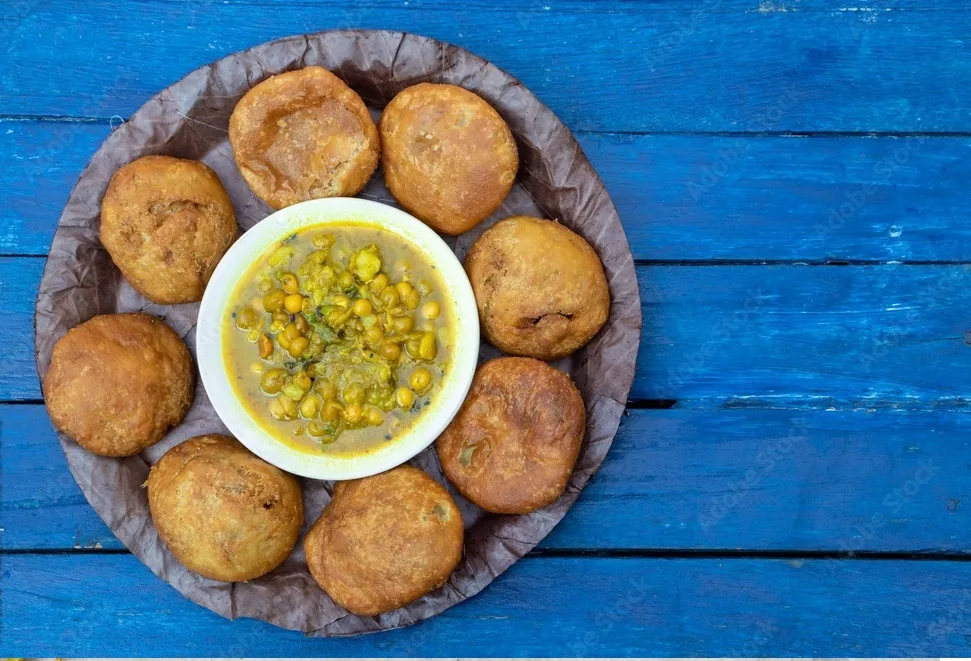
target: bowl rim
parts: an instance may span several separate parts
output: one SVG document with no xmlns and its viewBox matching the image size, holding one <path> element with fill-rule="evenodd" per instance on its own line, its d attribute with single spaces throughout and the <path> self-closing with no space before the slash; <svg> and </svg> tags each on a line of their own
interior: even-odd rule
<svg viewBox="0 0 971 661">
<path fill-rule="evenodd" d="M 302 202 L 274 212 L 241 235 L 220 260 L 209 281 L 200 305 L 196 330 L 197 361 L 203 386 L 216 413 L 232 434 L 260 458 L 290 473 L 321 480 L 348 480 L 377 474 L 404 463 L 431 445 L 458 412 L 471 386 L 479 355 L 479 318 L 471 285 L 461 263 L 446 242 L 429 227 L 403 210 L 371 200 L 336 197 Z M 441 284 L 450 300 L 455 318 L 453 359 L 439 394 L 412 426 L 397 438 L 368 453 L 351 456 L 319 454 L 299 450 L 278 439 L 262 428 L 237 398 L 224 360 L 222 319 L 241 277 L 273 244 L 308 226 L 363 224 L 376 226 L 406 240 L 433 262 L 441 275 Z"/>
</svg>

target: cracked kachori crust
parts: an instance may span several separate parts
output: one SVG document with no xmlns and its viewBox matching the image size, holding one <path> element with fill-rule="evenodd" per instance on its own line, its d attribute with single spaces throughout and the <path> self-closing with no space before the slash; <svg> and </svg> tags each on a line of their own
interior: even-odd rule
<svg viewBox="0 0 971 661">
<path fill-rule="evenodd" d="M 275 209 L 318 198 L 355 195 L 364 188 L 379 163 L 380 145 L 377 129 L 362 99 L 339 78 L 323 67 L 310 66 L 273 76 L 255 86 L 243 96 L 232 112 L 229 123 L 229 137 L 236 162 L 243 177 L 254 193 Z"/>
<path fill-rule="evenodd" d="M 461 234 L 476 225 L 499 207 L 511 189 L 519 166 L 518 153 L 513 136 L 508 126 L 495 109 L 475 93 L 453 85 L 422 83 L 407 88 L 394 97 L 381 115 L 380 126 L 385 181 L 390 191 L 403 207 L 439 232 L 451 235 Z"/>
<path fill-rule="evenodd" d="M 585 411 L 582 397 L 569 376 L 536 359 L 509 357 L 491 360 L 477 370 L 468 396 L 458 414 L 436 441 L 436 448 L 442 468 L 450 482 L 467 498 L 487 511 L 506 514 L 525 514 L 555 502 L 563 492 L 575 465 L 585 428 Z"/>
<path fill-rule="evenodd" d="M 552 360 L 571 354 L 591 340 L 607 321 L 611 297 L 603 267 L 595 251 L 582 237 L 556 222 L 524 216 L 515 216 L 500 221 L 481 235 L 472 246 L 465 260 L 465 267 L 474 292 L 484 333 L 489 342 L 509 354 Z"/>
<path fill-rule="evenodd" d="M 159 319 L 145 313 L 127 313 L 97 316 L 71 329 L 54 345 L 50 366 L 43 383 L 46 407 L 55 427 L 73 438 L 85 449 L 102 456 L 122 457 L 136 454 L 160 440 L 169 429 L 182 421 L 191 404 L 194 390 L 194 372 L 189 352 L 181 338 Z"/>
<path fill-rule="evenodd" d="M 219 434 L 192 437 L 169 450 L 152 468 L 146 483 L 151 516 L 161 538 L 176 558 L 188 569 L 208 578 L 230 582 L 251 580 L 270 572 L 281 564 L 292 552 L 304 519 L 301 487 L 297 479 L 257 457 L 234 438 Z"/>
<path fill-rule="evenodd" d="M 111 258 L 134 289 L 156 303 L 169 304 L 199 301 L 218 262 L 239 234 L 232 204 L 216 174 L 202 162 L 165 156 L 146 156 L 125 165 L 113 175 L 102 203 L 100 237 Z"/>
<path fill-rule="evenodd" d="M 460 512 L 447 490 L 421 470 L 405 465 L 371 477 L 336 483 L 331 501 L 306 536 L 304 543 L 306 559 L 312 576 L 334 601 L 356 615 L 372 616 L 399 608 L 444 584 L 461 559 L 464 531 Z"/>
</svg>

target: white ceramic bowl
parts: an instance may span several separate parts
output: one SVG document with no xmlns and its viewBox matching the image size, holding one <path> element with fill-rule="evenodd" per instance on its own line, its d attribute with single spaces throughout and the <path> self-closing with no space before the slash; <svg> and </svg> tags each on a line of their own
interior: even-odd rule
<svg viewBox="0 0 971 661">
<path fill-rule="evenodd" d="M 208 284 L 200 307 L 197 329 L 197 357 L 203 384 L 216 412 L 232 433 L 256 455 L 288 472 L 320 480 L 346 480 L 372 475 L 392 468 L 410 459 L 432 443 L 457 413 L 468 392 L 477 362 L 479 346 L 479 321 L 472 289 L 462 266 L 446 243 L 430 228 L 409 214 L 384 204 L 356 198 L 329 198 L 299 203 L 276 212 L 245 233 L 222 258 Z M 305 452 L 281 442 L 265 431 L 236 398 L 224 360 L 224 319 L 233 293 L 244 274 L 272 246 L 300 228 L 323 225 L 340 225 L 349 221 L 366 222 L 398 235 L 424 253 L 440 270 L 444 295 L 451 299 L 455 319 L 453 359 L 438 395 L 406 432 L 369 454 L 350 457 Z"/>
</svg>

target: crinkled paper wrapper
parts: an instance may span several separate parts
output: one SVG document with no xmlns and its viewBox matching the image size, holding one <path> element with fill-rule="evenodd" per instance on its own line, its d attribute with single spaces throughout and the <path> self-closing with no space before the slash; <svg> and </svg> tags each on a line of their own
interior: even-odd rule
<svg viewBox="0 0 971 661">
<path fill-rule="evenodd" d="M 555 503 L 530 515 L 506 516 L 485 514 L 450 488 L 467 524 L 464 558 L 445 585 L 401 609 L 374 618 L 354 616 L 332 602 L 312 579 L 305 564 L 301 542 L 283 566 L 258 580 L 231 584 L 206 579 L 183 568 L 161 542 L 151 520 L 143 485 L 151 464 L 174 445 L 194 435 L 227 431 L 213 410 L 201 383 L 185 421 L 142 455 L 119 460 L 91 455 L 63 434 L 59 437 L 72 471 L 89 502 L 116 535 L 146 566 L 192 601 L 228 618 L 252 617 L 317 636 L 351 635 L 406 626 L 431 617 L 479 592 L 538 543 L 560 521 L 603 460 L 615 435 L 633 378 L 641 318 L 633 259 L 618 216 L 605 188 L 568 129 L 524 85 L 496 67 L 462 49 L 427 38 L 387 31 L 336 31 L 283 39 L 240 52 L 197 70 L 156 96 L 110 135 L 83 172 L 60 219 L 41 284 L 36 307 L 36 358 L 42 379 L 48 368 L 53 345 L 68 329 L 98 314 L 141 310 L 163 317 L 185 340 L 194 354 L 198 304 L 163 306 L 143 299 L 124 281 L 99 242 L 99 207 L 112 173 L 122 165 L 151 153 L 203 160 L 219 175 L 233 202 L 242 230 L 249 229 L 272 211 L 246 187 L 233 160 L 227 133 L 229 116 L 240 96 L 270 75 L 316 64 L 335 72 L 362 96 L 376 118 L 389 100 L 405 87 L 424 81 L 456 84 L 476 92 L 495 106 L 514 132 L 522 159 L 518 180 L 504 206 L 476 229 L 450 242 L 461 259 L 477 235 L 498 219 L 519 213 L 556 219 L 583 235 L 594 246 L 605 266 L 613 301 L 607 326 L 589 345 L 556 366 L 570 372 L 583 394 L 588 416 L 585 440 L 566 493 Z M 303 479 L 307 526 L 313 522 L 330 498 L 331 483 Z M 394 205 L 378 171 L 361 196 Z M 445 483 L 432 447 L 411 461 Z M 482 359 L 498 355 L 493 348 L 483 345 Z"/>
</svg>

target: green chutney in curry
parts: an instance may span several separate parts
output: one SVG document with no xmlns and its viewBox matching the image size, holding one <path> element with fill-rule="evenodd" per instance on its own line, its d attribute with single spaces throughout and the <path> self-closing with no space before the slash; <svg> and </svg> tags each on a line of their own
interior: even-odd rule
<svg viewBox="0 0 971 661">
<path fill-rule="evenodd" d="M 272 247 L 248 270 L 235 291 L 225 319 L 224 358 L 237 395 L 252 417 L 274 437 L 305 451 L 354 455 L 370 452 L 405 432 L 434 400 L 449 369 L 453 340 L 453 311 L 444 296 L 440 273 L 425 254 L 402 238 L 372 225 L 349 223 L 338 226 L 330 225 L 305 228 Z"/>
</svg>

